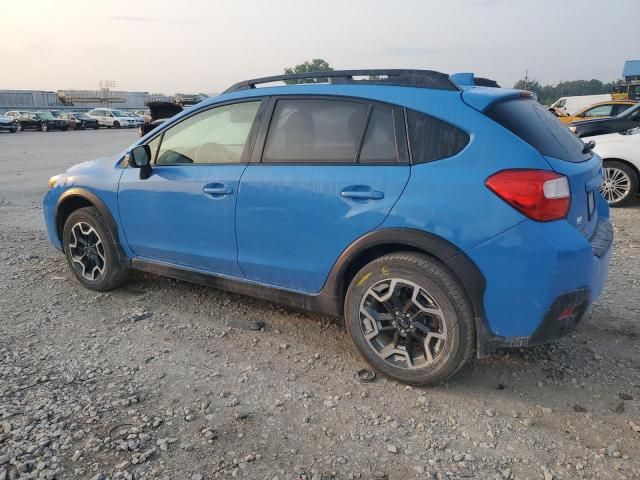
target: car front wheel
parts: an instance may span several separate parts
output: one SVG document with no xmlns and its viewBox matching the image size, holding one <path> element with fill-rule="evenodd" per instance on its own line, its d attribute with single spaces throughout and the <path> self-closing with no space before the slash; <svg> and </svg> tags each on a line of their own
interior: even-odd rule
<svg viewBox="0 0 640 480">
<path fill-rule="evenodd" d="M 48 124 L 45 122 L 43 122 L 40 127 L 41 131 L 43 132 L 47 132 L 48 130 Z"/>
<path fill-rule="evenodd" d="M 383 256 L 371 262 L 358 272 L 348 288 L 344 309 L 346 325 L 355 345 L 368 363 L 382 374 L 402 382 L 415 385 L 429 385 L 444 381 L 456 373 L 470 358 L 474 347 L 475 331 L 472 310 L 463 289 L 448 268 L 432 257 L 412 252 L 402 252 Z"/>
<path fill-rule="evenodd" d="M 103 291 L 111 290 L 124 282 L 127 276 L 127 269 L 123 267 L 120 261 L 114 237 L 103 218 L 94 207 L 86 207 L 74 211 L 66 220 L 63 231 L 63 247 L 69 265 L 74 275 L 81 284 L 90 290 Z"/>
<path fill-rule="evenodd" d="M 629 166 L 622 162 L 611 160 L 613 161 L 605 161 L 603 166 L 604 176 L 603 182 L 601 186 L 601 192 L 611 207 L 618 207 L 623 206 L 629 202 L 638 191 L 638 177 L 635 171 Z"/>
</svg>

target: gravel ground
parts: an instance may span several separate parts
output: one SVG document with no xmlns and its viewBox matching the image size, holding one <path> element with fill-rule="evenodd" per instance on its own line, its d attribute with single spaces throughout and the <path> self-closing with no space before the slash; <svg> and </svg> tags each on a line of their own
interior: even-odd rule
<svg viewBox="0 0 640 480">
<path fill-rule="evenodd" d="M 136 138 L 134 131 L 103 131 L 0 134 L 0 480 L 23 478 L 108 479 L 201 479 L 237 477 L 251 479 L 581 479 L 640 479 L 640 203 L 612 212 L 616 231 L 615 254 L 606 291 L 574 335 L 547 346 L 504 351 L 492 358 L 471 363 L 446 385 L 427 389 L 411 388 L 379 377 L 371 383 L 359 383 L 354 374 L 365 366 L 338 320 L 208 288 L 139 273 L 124 287 L 102 295 L 84 289 L 73 279 L 61 255 L 50 246 L 45 235 L 40 204 L 48 177 L 83 159 L 119 151 Z"/>
</svg>

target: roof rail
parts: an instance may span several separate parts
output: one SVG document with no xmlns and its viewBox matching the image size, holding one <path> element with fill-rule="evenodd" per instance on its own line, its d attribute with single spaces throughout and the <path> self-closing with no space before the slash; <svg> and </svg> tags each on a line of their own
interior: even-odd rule
<svg viewBox="0 0 640 480">
<path fill-rule="evenodd" d="M 359 84 L 415 87 L 448 90 L 460 90 L 450 79 L 448 75 L 440 72 L 428 70 L 394 69 L 366 69 L 364 70 L 344 70 L 313 72 L 265 77 L 243 81 L 235 84 L 222 93 L 227 93 L 256 88 L 256 85 L 281 81 L 313 79 L 317 81 L 322 80 L 335 84 Z M 365 79 L 357 79 L 353 77 L 370 77 Z"/>
<path fill-rule="evenodd" d="M 475 77 L 474 81 L 476 86 L 490 87 L 497 88 L 501 88 L 499 84 L 494 80 L 481 77 Z"/>
</svg>

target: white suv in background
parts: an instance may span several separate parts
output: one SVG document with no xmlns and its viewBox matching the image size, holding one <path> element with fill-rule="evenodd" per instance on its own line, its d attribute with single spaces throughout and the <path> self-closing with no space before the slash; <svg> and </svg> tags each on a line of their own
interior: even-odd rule
<svg viewBox="0 0 640 480">
<path fill-rule="evenodd" d="M 91 110 L 88 114 L 89 116 L 98 120 L 100 126 L 105 126 L 109 128 L 117 128 L 126 127 L 131 128 L 140 126 L 144 123 L 143 119 L 127 112 L 115 109 L 101 108 Z"/>
</svg>

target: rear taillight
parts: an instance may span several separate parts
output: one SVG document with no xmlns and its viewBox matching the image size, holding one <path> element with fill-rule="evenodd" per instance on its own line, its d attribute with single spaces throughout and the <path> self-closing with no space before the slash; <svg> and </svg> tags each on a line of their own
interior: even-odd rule
<svg viewBox="0 0 640 480">
<path fill-rule="evenodd" d="M 551 221 L 566 218 L 570 207 L 571 201 L 569 183 L 567 177 L 548 171 L 519 169 L 502 171 L 491 176 L 485 182 L 486 186 L 507 203 L 532 219 L 539 221 Z"/>
</svg>

